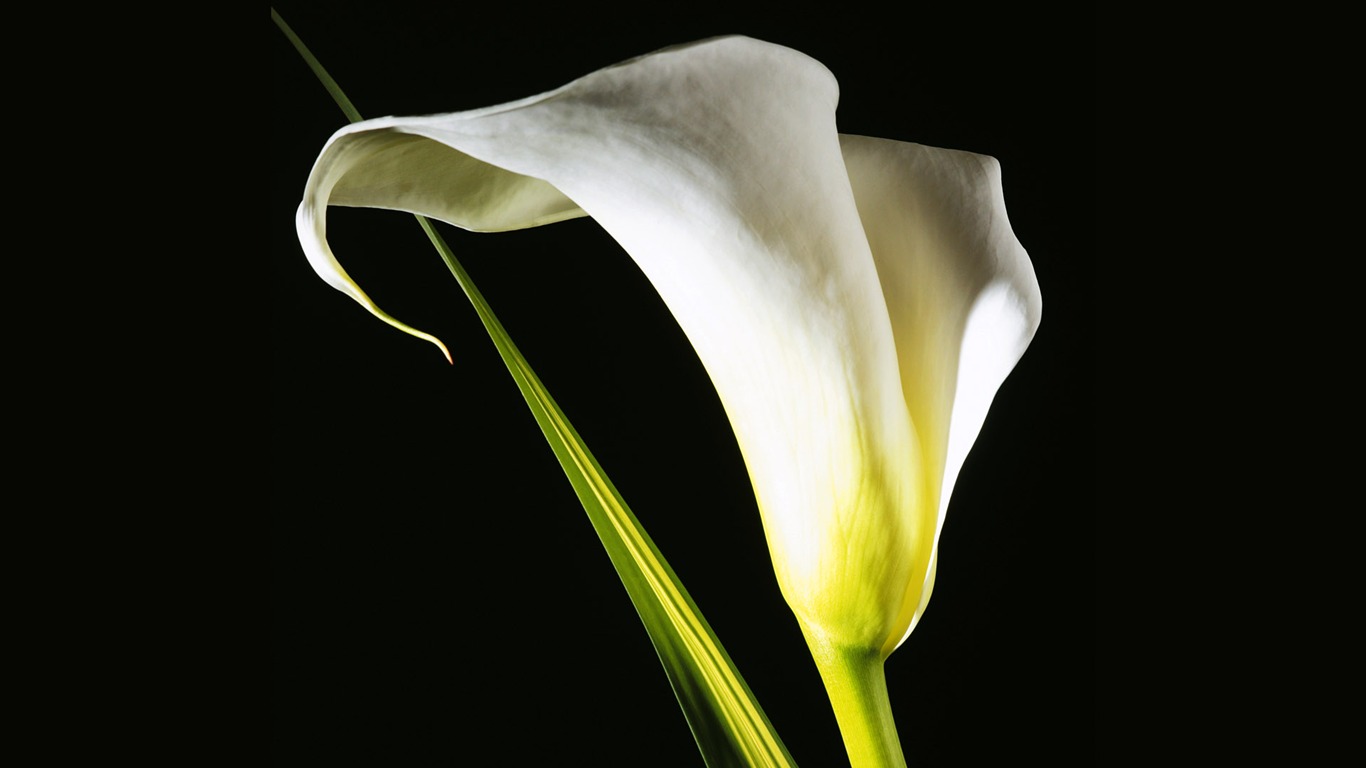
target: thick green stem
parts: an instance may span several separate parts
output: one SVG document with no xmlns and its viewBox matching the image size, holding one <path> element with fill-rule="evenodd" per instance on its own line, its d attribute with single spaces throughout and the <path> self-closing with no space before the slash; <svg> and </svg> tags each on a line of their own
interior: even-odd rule
<svg viewBox="0 0 1366 768">
<path fill-rule="evenodd" d="M 883 657 L 877 650 L 853 649 L 831 645 L 807 632 L 806 637 L 834 710 L 852 768 L 905 768 L 906 764 L 896 730 L 887 691 Z"/>
</svg>

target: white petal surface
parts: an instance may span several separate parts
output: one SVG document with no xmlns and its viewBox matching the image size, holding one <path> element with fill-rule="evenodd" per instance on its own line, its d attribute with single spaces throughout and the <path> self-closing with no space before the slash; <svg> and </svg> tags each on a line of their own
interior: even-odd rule
<svg viewBox="0 0 1366 768">
<path fill-rule="evenodd" d="M 933 507 L 936 542 L 956 477 L 981 428 L 994 395 L 1025 350 L 1041 319 L 1041 296 L 1032 265 L 1010 226 L 1005 208 L 999 163 L 989 156 L 867 137 L 843 136 L 842 146 L 862 221 L 876 262 L 894 331 L 906 403 L 920 439 L 928 481 L 937 499 Z M 909 584 L 903 607 L 905 630 L 885 652 L 904 642 L 928 602 L 933 576 L 932 566 L 925 585 Z"/>
<path fill-rule="evenodd" d="M 835 127 L 836 81 L 822 65 L 797 51 L 735 36 L 672 48 L 596 72 L 549 93 L 486 109 L 416 118 L 385 118 L 357 123 L 333 134 L 313 169 L 298 216 L 299 235 L 317 272 L 391 324 L 417 334 L 381 312 L 339 267 L 326 240 L 326 205 L 366 206 L 411 211 L 477 231 L 502 231 L 591 215 L 623 246 L 654 285 L 692 343 L 718 390 L 753 480 L 779 585 L 805 630 L 824 644 L 892 651 L 922 613 L 933 580 L 935 543 L 953 481 L 999 385 L 1021 354 L 1038 322 L 1038 293 L 1032 270 L 1006 219 L 995 160 L 983 156 L 838 134 Z"/>
</svg>

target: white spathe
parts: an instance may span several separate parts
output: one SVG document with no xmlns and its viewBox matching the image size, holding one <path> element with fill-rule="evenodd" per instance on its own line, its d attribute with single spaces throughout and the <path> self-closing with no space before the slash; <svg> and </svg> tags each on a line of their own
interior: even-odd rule
<svg viewBox="0 0 1366 768">
<path fill-rule="evenodd" d="M 790 49 L 742 37 L 726 37 L 668 49 L 598 71 L 549 93 L 486 109 L 416 118 L 383 118 L 353 124 L 333 134 L 313 167 L 297 218 L 304 251 L 319 275 L 394 326 L 441 344 L 385 315 L 346 275 L 326 242 L 326 205 L 373 207 L 414 212 L 475 231 L 505 231 L 590 215 L 624 247 L 665 300 L 713 380 L 742 450 L 756 493 L 778 582 L 805 631 L 837 646 L 890 652 L 905 639 L 924 609 L 933 579 L 936 542 L 952 485 L 997 389 L 1023 352 L 1040 320 L 1040 294 L 1029 259 L 1009 228 L 995 159 L 894 141 L 839 135 L 835 124 L 838 84 L 821 63 Z"/>
</svg>

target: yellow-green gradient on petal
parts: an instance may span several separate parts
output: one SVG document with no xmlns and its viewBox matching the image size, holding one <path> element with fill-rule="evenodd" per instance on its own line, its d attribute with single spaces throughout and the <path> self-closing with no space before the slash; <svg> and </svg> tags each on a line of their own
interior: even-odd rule
<svg viewBox="0 0 1366 768">
<path fill-rule="evenodd" d="M 407 210 L 469 229 L 510 230 L 588 214 L 618 241 L 650 281 L 699 355 L 734 429 L 757 499 L 777 581 L 812 648 L 856 766 L 902 764 L 882 676 L 882 659 L 905 639 L 926 607 L 938 563 L 935 548 L 954 480 L 996 390 L 1026 346 L 1038 322 L 1038 289 L 1027 257 L 1009 229 L 993 159 L 897 142 L 839 136 L 834 118 L 839 89 L 826 67 L 797 51 L 744 37 L 726 37 L 670 48 L 592 73 L 553 91 L 495 107 L 421 117 L 374 119 L 338 130 L 325 145 L 306 187 L 300 220 L 335 203 Z M 300 237 L 325 238 L 324 227 L 300 227 Z"/>
</svg>

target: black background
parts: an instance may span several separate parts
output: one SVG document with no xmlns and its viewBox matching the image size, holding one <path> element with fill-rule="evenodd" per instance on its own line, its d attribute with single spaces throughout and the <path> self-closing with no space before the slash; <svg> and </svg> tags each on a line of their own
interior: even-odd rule
<svg viewBox="0 0 1366 768">
<path fill-rule="evenodd" d="M 503 765 L 698 766 L 702 763 L 650 644 L 580 506 L 468 303 L 409 215 L 332 208 L 329 240 L 352 276 L 390 313 L 445 340 L 456 360 L 450 367 L 433 347 L 385 326 L 311 273 L 296 242 L 292 217 L 314 157 L 344 118 L 280 33 L 263 19 L 273 91 L 269 264 L 274 285 L 274 708 L 278 762 L 291 765 Z M 1046 9 L 894 6 L 904 18 L 853 4 L 747 10 L 746 4 L 574 4 L 547 10 L 521 3 L 280 2 L 275 5 L 368 117 L 466 110 L 540 93 L 603 66 L 671 44 L 736 32 L 787 45 L 821 60 L 841 82 L 840 130 L 985 153 L 1001 160 L 1011 221 L 1034 262 L 1044 297 L 1044 324 L 1003 389 L 958 482 L 942 537 L 939 577 L 926 618 L 886 666 L 905 754 L 914 766 L 973 766 L 1031 757 L 1056 765 L 1093 765 L 1095 720 L 1094 262 L 1095 248 L 1094 28 L 1090 18 Z M 848 764 L 819 679 L 773 577 L 745 470 L 715 394 L 680 331 L 627 256 L 589 219 L 522 232 L 480 236 L 445 228 L 447 237 L 515 339 L 686 584 L 801 766 Z"/>
</svg>

